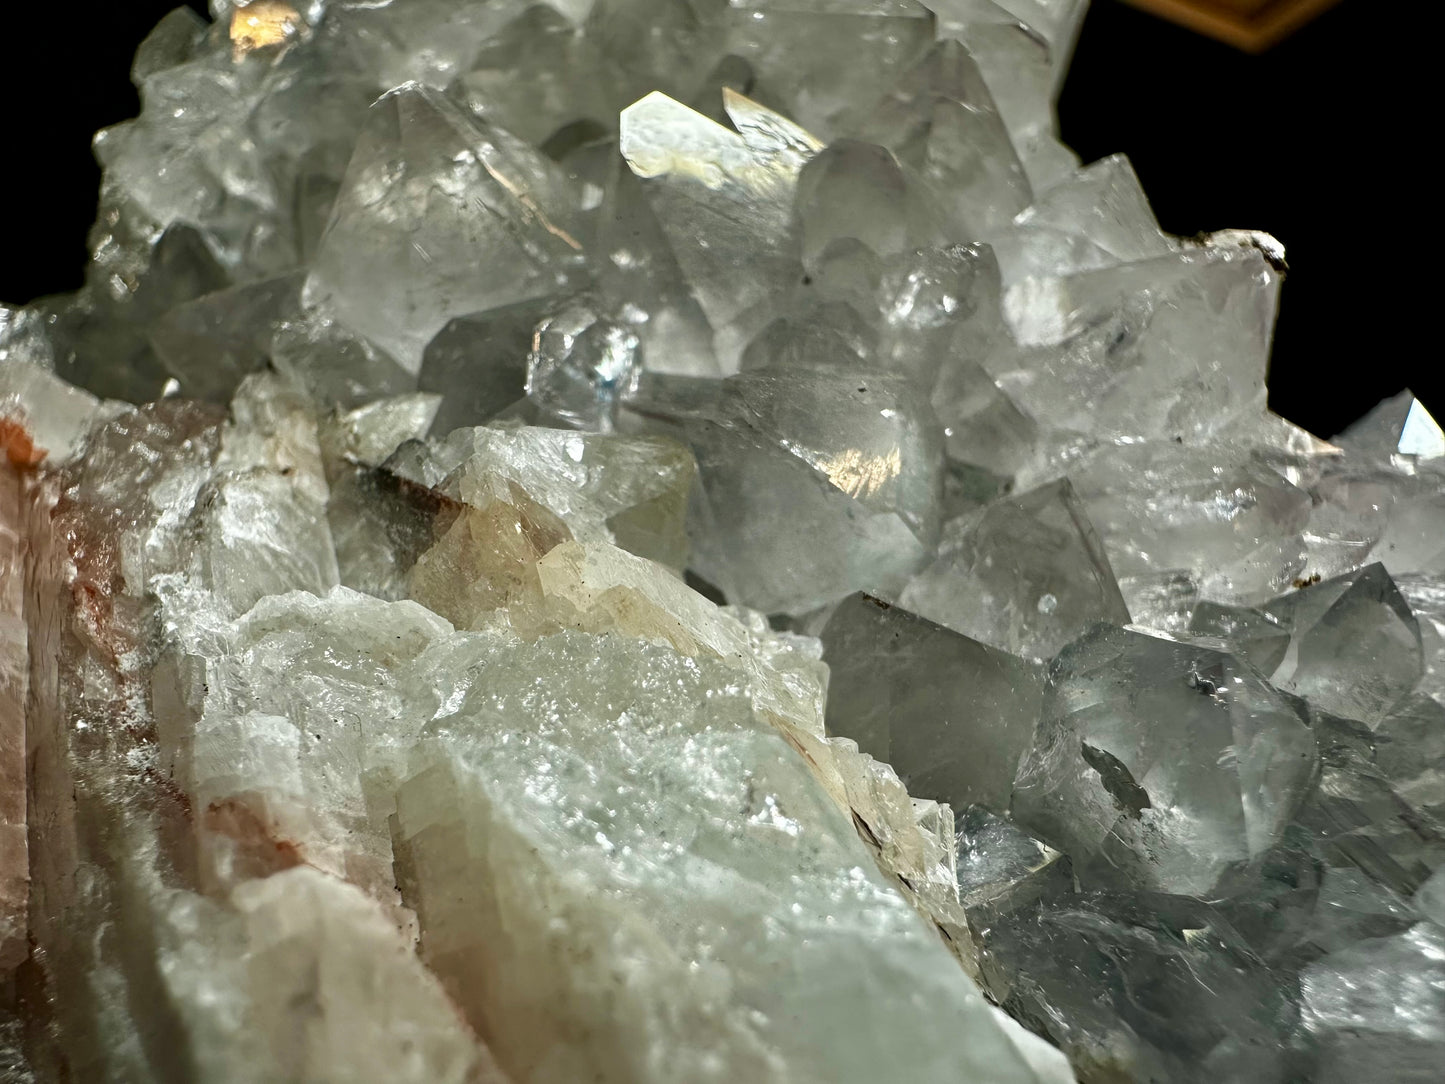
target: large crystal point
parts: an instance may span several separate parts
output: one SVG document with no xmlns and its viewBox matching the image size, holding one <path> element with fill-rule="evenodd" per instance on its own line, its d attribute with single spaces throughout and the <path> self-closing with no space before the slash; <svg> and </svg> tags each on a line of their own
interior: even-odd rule
<svg viewBox="0 0 1445 1084">
<path fill-rule="evenodd" d="M 1310 497 L 1243 448 L 1226 445 L 1187 448 L 1167 441 L 1104 447 L 1070 472 L 1071 480 L 1101 538 L 1134 620 L 1154 627 L 1183 629 L 1195 601 L 1200 598 L 1232 604 L 1264 602 L 1289 586 L 1305 565 L 1304 531 L 1310 512 Z"/>
<path fill-rule="evenodd" d="M 547 294 L 566 282 L 581 258 L 580 194 L 554 164 L 516 137 L 478 121 L 435 92 L 413 83 L 389 93 L 375 104 L 350 163 L 306 287 L 306 303 L 330 308 L 350 327 L 386 350 L 411 373 L 419 370 L 426 345 L 450 318 Z"/>
<path fill-rule="evenodd" d="M 1131 619 L 1099 540 L 1080 501 L 1066 480 L 992 503 L 978 513 L 956 519 L 945 526 L 936 562 L 912 579 L 898 599 L 904 607 L 945 626 L 1012 653 L 1048 659 L 1094 623 L 1125 624 Z"/>
<path fill-rule="evenodd" d="M 1032 204 L 1015 217 L 1011 227 L 991 239 L 1010 286 L 1021 283 L 1028 278 L 1043 279 L 1168 255 L 1175 246 L 1160 230 L 1130 161 L 1123 155 L 1112 155 L 1082 168 L 1038 195 Z"/>
<path fill-rule="evenodd" d="M 1019 770 L 1011 807 L 1018 820 L 1069 855 L 1086 881 L 1128 881 L 1164 891 L 1194 894 L 1207 892 L 1229 866 L 1262 854 L 1278 837 L 1299 806 L 1313 777 L 1316 755 L 1313 735 L 1294 709 L 1248 665 L 1217 651 L 1130 631 L 1103 628 L 1066 649 L 1052 664 L 1037 735 Z"/>
<path fill-rule="evenodd" d="M 1037 17 L 1038 5 L 1019 0 L 1001 3 L 990 0 L 931 0 L 930 5 L 939 15 L 939 36 L 962 40 L 977 57 L 982 73 L 1034 190 L 1041 192 L 1067 175 L 1079 159 L 1058 140 L 1054 101 L 1062 80 L 1063 66 L 1071 48 L 1073 32 L 1063 29 L 1072 19 L 1058 21 L 1059 30 L 1046 35 L 1028 24 Z M 1035 9 L 1021 16 L 1018 9 Z"/>
<path fill-rule="evenodd" d="M 993 374 L 1027 411 L 1052 428 L 1129 437 L 1175 437 L 1183 433 L 1214 433 L 1235 415 L 1262 406 L 1263 386 L 1277 303 L 1279 276 L 1264 253 L 1252 244 L 1219 242 L 1152 259 L 1049 280 L 1028 280 L 1009 289 L 1004 308 L 1024 351 L 993 363 Z"/>
<path fill-rule="evenodd" d="M 820 634 L 831 676 L 827 723 L 830 733 L 857 740 L 860 750 L 894 766 L 911 793 L 960 807 L 974 803 L 1000 810 L 1007 806 L 1013 775 L 1031 737 L 1039 709 L 1042 669 L 865 595 L 853 595 L 837 606 Z"/>
<path fill-rule="evenodd" d="M 958 41 L 939 41 L 850 134 L 885 146 L 933 186 L 939 197 L 949 203 L 953 220 L 967 231 L 963 236 L 979 238 L 992 236 L 1031 203 L 1030 186 L 975 61 Z"/>
<path fill-rule="evenodd" d="M 803 261 L 808 270 L 816 273 L 829 247 L 850 239 L 860 242 L 874 255 L 885 258 L 898 256 L 911 249 L 942 243 L 951 232 L 944 210 L 931 193 L 901 166 L 891 151 L 882 146 L 850 140 L 839 140 L 822 150 L 803 167 L 797 179 L 796 205 Z"/>
<path fill-rule="evenodd" d="M 624 110 L 621 117 L 621 151 L 633 173 L 643 181 L 645 191 L 691 289 L 718 336 L 717 351 L 724 364 L 736 369 L 736 357 L 751 334 L 763 325 L 770 302 L 803 274 L 790 243 L 793 194 L 800 166 L 822 146 L 802 132 L 789 142 L 768 145 L 767 140 L 749 139 L 750 125 L 739 134 L 661 94 L 653 93 Z M 740 111 L 751 105 L 735 99 Z"/>
<path fill-rule="evenodd" d="M 891 591 L 899 588 L 937 538 L 942 454 L 927 404 L 907 378 L 868 370 L 792 368 L 749 371 L 715 386 L 657 382 L 640 393 L 636 410 L 681 435 L 697 458 L 704 503 L 694 542 L 693 568 L 734 600 L 767 612 L 806 613 L 856 590 Z"/>
<path fill-rule="evenodd" d="M 756 72 L 761 88 L 790 116 L 827 139 L 837 137 L 847 126 L 847 117 L 877 100 L 877 88 L 887 87 L 929 47 L 934 35 L 934 20 L 928 8 L 912 0 L 788 0 L 782 4 L 766 0 L 741 0 L 715 5 L 703 21 L 719 24 L 726 50 L 746 60 Z"/>
</svg>

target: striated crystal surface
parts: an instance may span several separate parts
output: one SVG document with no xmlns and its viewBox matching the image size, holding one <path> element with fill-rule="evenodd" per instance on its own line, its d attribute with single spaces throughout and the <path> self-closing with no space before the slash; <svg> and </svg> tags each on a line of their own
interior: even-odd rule
<svg viewBox="0 0 1445 1084">
<path fill-rule="evenodd" d="M 132 68 L 142 114 L 96 136 L 103 181 L 81 290 L 0 310 L 0 1077 L 7 1081 L 455 1081 L 470 1084 L 978 1081 L 1000 1084 L 1301 1084 L 1438 1079 L 1445 1050 L 1445 441 L 1429 404 L 1401 391 L 1328 443 L 1267 410 L 1264 377 L 1286 261 L 1278 241 L 1251 229 L 1180 239 L 1164 234 L 1125 155 L 1084 164 L 1059 141 L 1054 107 L 1086 4 L 1079 0 L 212 0 L 210 21 L 178 8 L 141 45 Z"/>
</svg>

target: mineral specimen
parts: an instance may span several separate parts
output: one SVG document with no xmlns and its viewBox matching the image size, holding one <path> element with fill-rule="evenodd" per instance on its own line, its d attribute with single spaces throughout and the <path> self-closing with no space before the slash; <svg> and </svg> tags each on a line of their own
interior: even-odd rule
<svg viewBox="0 0 1445 1084">
<path fill-rule="evenodd" d="M 1262 392 L 1284 254 L 1268 235 L 1236 230 L 1187 241 L 1162 233 L 1126 157 L 1083 165 L 1058 141 L 1052 107 L 1083 12 L 1083 0 L 569 0 L 550 5 L 475 0 L 213 0 L 211 24 L 180 8 L 142 44 L 133 69 L 143 113 L 97 136 L 104 177 L 84 289 L 0 312 L 0 1080 L 928 1083 L 1067 1084 L 1435 1080 L 1445 1048 L 1445 438 L 1423 403 L 1402 392 L 1329 444 L 1267 412 Z"/>
</svg>

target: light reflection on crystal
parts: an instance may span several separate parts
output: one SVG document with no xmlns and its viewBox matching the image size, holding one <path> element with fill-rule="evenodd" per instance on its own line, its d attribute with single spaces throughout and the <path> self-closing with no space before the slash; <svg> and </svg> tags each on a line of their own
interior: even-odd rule
<svg viewBox="0 0 1445 1084">
<path fill-rule="evenodd" d="M 1402 391 L 1327 444 L 1266 410 L 1264 379 L 1285 254 L 1268 234 L 1234 229 L 1187 241 L 1163 233 L 1125 156 L 1083 165 L 1058 141 L 1053 106 L 1085 5 L 1078 0 L 794 0 L 786 4 L 483 0 L 213 0 L 214 26 L 179 8 L 144 41 L 132 69 L 143 112 L 96 137 L 104 177 L 84 289 L 0 313 L 0 1077 L 27 1080 L 554 1082 L 1313 1084 L 1435 1078 L 1445 1057 L 1440 925 L 1445 915 L 1445 437 L 1424 403 Z"/>
</svg>

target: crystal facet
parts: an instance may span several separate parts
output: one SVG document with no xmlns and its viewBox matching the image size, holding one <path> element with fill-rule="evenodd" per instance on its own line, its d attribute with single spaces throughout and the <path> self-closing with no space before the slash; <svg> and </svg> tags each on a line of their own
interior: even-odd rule
<svg viewBox="0 0 1445 1084">
<path fill-rule="evenodd" d="M 1125 1084 L 1314 1084 L 1439 1078 L 1445 1043 L 1445 437 L 1426 404 L 1402 391 L 1327 443 L 1266 409 L 1265 378 L 1285 252 L 1269 234 L 1234 229 L 1186 240 L 1163 233 L 1125 155 L 1084 164 L 1059 141 L 1054 108 L 1085 5 L 1078 0 L 211 0 L 212 22 L 178 8 L 142 44 L 131 69 L 143 110 L 95 138 L 104 175 L 82 290 L 0 311 L 0 1080 L 323 1081 Z"/>
</svg>

